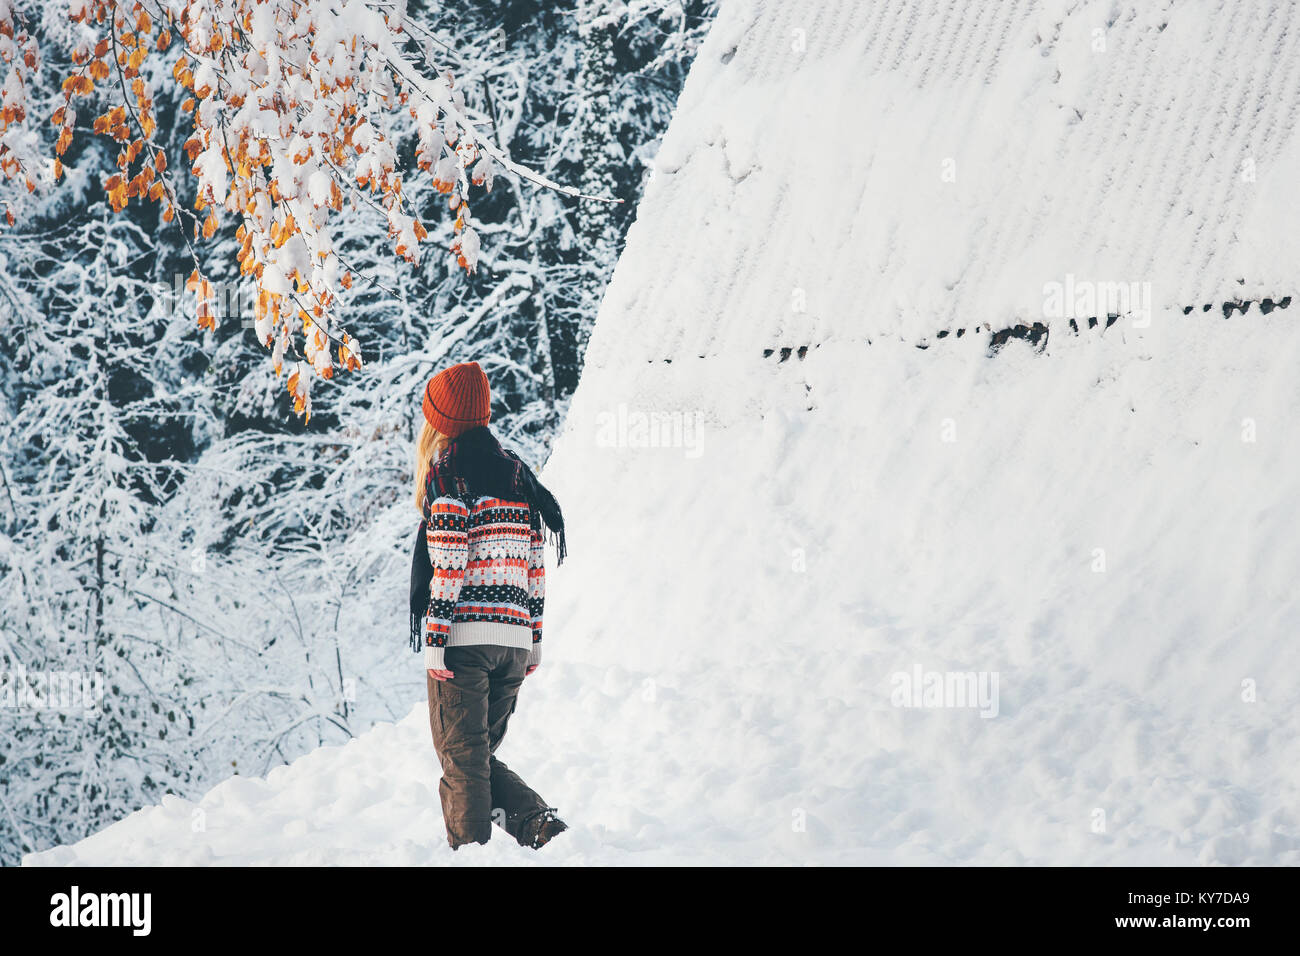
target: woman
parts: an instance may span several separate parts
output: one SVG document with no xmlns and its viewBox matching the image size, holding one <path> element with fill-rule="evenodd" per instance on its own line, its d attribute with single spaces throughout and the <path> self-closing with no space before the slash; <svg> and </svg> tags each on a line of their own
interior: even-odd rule
<svg viewBox="0 0 1300 956">
<path fill-rule="evenodd" d="M 561 562 L 565 554 L 562 516 L 558 504 L 518 456 L 503 449 L 488 427 L 491 389 L 477 362 L 445 368 L 428 382 L 423 397 L 424 426 L 418 441 L 415 498 L 422 517 L 413 552 L 411 582 L 411 645 L 417 652 L 423 647 L 433 740 L 443 771 L 439 789 L 449 843 L 453 849 L 470 842 L 487 843 L 494 821 L 524 846 L 539 848 L 567 828 L 550 807 L 494 754 L 501 741 L 524 678 L 540 666 L 544 594 L 543 529 L 552 532 Z"/>
</svg>

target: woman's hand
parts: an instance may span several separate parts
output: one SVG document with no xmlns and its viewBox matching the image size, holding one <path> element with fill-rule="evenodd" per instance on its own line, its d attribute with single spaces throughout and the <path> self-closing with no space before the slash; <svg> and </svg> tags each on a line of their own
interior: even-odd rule
<svg viewBox="0 0 1300 956">
<path fill-rule="evenodd" d="M 428 675 L 439 682 L 454 678 L 454 675 L 452 671 L 444 669 L 428 669 Z"/>
<path fill-rule="evenodd" d="M 529 676 L 533 674 L 540 666 L 540 664 L 535 664 L 527 667 L 525 676 Z"/>
</svg>

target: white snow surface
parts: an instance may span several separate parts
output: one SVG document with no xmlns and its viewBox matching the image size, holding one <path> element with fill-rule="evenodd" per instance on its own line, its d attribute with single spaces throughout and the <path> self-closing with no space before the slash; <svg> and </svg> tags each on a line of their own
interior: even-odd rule
<svg viewBox="0 0 1300 956">
<path fill-rule="evenodd" d="M 1295 231 L 1300 18 L 1290 3 L 1108 2 L 727 3 L 700 51 L 597 323 L 569 420 L 542 477 L 566 506 L 571 558 L 549 575 L 545 664 L 526 684 L 500 755 L 559 809 L 573 829 L 536 854 L 505 838 L 452 853 L 444 841 L 425 705 L 346 744 L 314 752 L 259 779 L 233 777 L 196 802 L 170 798 L 76 844 L 28 856 L 25 864 L 1300 864 L 1300 609 L 1295 584 L 1300 572 L 1300 307 L 1224 317 L 1180 306 L 1299 292 Z M 1152 283 L 1153 315 L 1071 334 L 1057 321 L 1043 351 L 1015 339 L 992 355 L 987 332 L 934 339 L 940 329 L 1042 320 L 1043 284 L 1063 277 Z M 896 675 L 916 670 L 997 675 L 996 709 L 898 706 Z M 684 425 L 677 447 L 641 447 L 640 415 Z M 761 358 L 762 349 L 804 346 L 806 359 Z M 939 176 L 951 156 L 956 182 Z"/>
</svg>

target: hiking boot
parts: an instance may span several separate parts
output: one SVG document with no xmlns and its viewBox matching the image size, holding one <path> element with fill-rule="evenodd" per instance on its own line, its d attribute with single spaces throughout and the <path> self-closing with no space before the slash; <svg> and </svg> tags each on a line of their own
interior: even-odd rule
<svg viewBox="0 0 1300 956">
<path fill-rule="evenodd" d="M 538 825 L 531 845 L 532 849 L 539 849 L 557 835 L 568 829 L 567 825 L 552 813 L 548 812 L 541 816 L 541 821 Z"/>
</svg>

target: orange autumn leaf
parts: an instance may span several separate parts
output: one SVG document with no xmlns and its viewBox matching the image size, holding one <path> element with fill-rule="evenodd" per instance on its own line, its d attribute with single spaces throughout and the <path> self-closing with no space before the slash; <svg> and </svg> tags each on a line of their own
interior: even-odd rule
<svg viewBox="0 0 1300 956">
<path fill-rule="evenodd" d="M 206 300 L 211 298 L 213 293 L 213 288 L 210 282 L 201 276 L 196 268 L 186 280 L 185 289 L 186 292 L 194 292 L 200 300 Z"/>
<path fill-rule="evenodd" d="M 213 330 L 216 328 L 215 317 L 209 301 L 205 300 L 199 303 L 197 314 L 198 320 L 198 325 L 202 328 Z"/>
<path fill-rule="evenodd" d="M 296 224 L 292 214 L 287 214 L 283 224 L 273 224 L 272 230 L 273 244 L 276 249 L 282 247 L 284 243 L 290 239 L 296 230 Z"/>
</svg>

